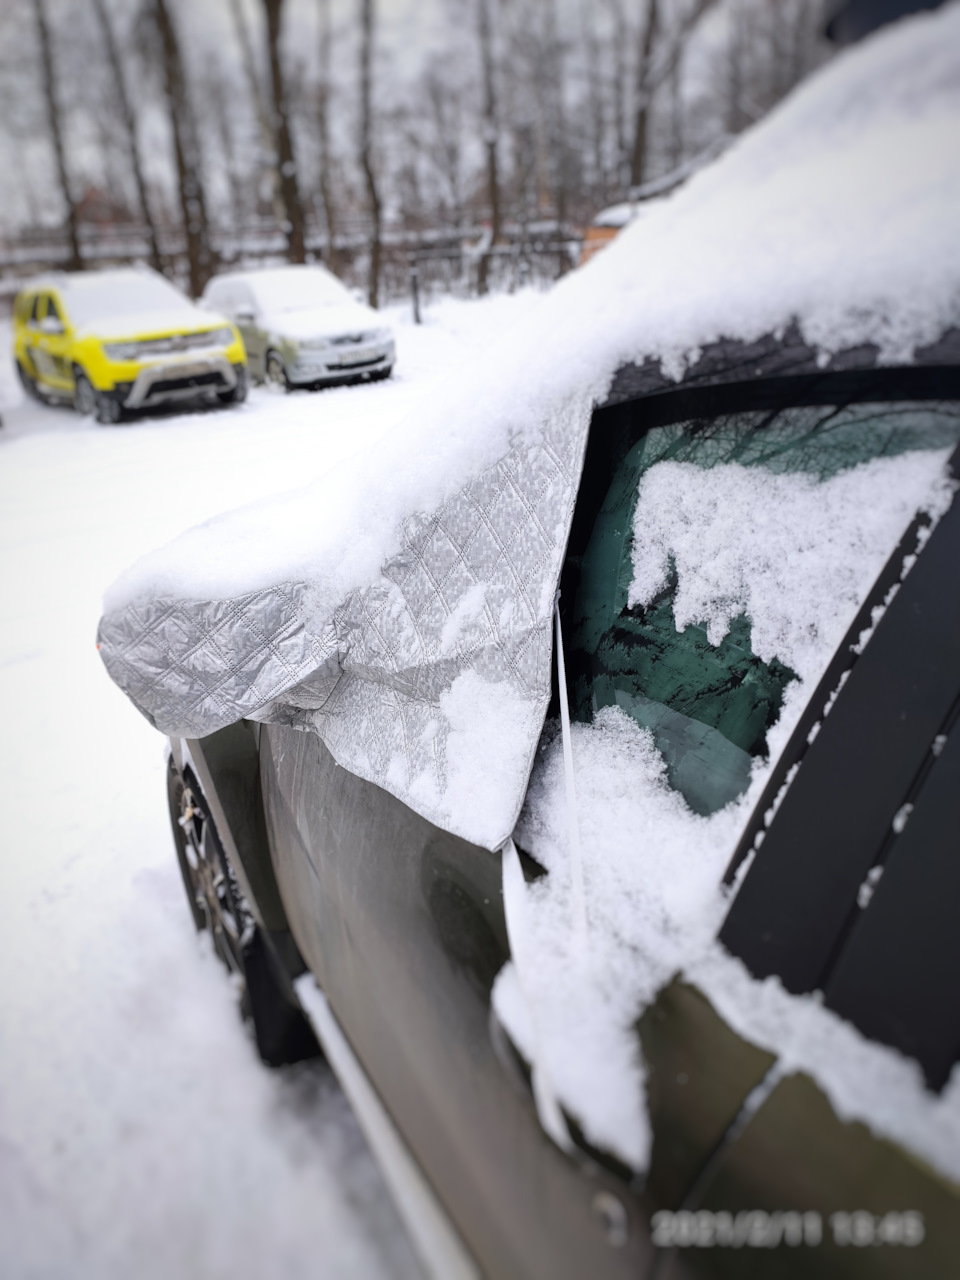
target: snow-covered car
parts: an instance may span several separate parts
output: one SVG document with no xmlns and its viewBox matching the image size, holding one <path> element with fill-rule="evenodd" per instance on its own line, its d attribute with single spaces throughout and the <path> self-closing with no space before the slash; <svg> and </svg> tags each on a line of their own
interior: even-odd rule
<svg viewBox="0 0 960 1280">
<path fill-rule="evenodd" d="M 222 316 L 201 310 L 168 280 L 146 267 L 83 272 L 53 272 L 30 281 L 18 294 L 14 303 L 14 359 L 23 388 L 34 397 L 72 405 L 82 414 L 95 413 L 101 423 L 118 423 L 126 413 L 180 401 L 214 399 L 226 404 L 243 402 L 247 391 L 247 370 L 242 341 L 236 328 Z"/>
<path fill-rule="evenodd" d="M 283 388 L 324 386 L 342 382 L 388 379 L 396 359 L 394 335 L 375 310 L 357 301 L 347 288 L 324 267 L 303 265 L 225 274 L 215 277 L 204 290 L 203 304 L 230 316 L 241 331 L 253 377 Z"/>
<path fill-rule="evenodd" d="M 432 1275 L 511 1277 L 948 1277 L 960 1262 L 960 946 L 955 914 L 960 895 L 960 246 L 954 221 L 960 189 L 960 7 L 895 26 L 837 59 L 711 166 L 543 299 L 542 312 L 376 445 L 301 491 L 206 523 L 135 565 L 108 591 L 98 642 L 109 673 L 171 742 L 169 785 L 175 838 L 192 910 L 243 983 L 262 1055 L 281 1062 L 322 1046 L 352 1097 Z"/>
</svg>

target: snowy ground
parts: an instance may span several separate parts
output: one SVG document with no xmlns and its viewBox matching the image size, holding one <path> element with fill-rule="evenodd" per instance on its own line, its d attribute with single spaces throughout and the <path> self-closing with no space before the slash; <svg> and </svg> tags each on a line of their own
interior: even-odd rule
<svg viewBox="0 0 960 1280">
<path fill-rule="evenodd" d="M 389 384 L 280 396 L 256 388 L 242 409 L 174 415 L 109 429 L 65 411 L 23 402 L 5 354 L 0 369 L 0 695 L 5 727 L 0 755 L 0 902 L 0 1233 L 3 1277 L 84 1280 L 245 1277 L 414 1277 L 417 1263 L 343 1095 L 326 1067 L 314 1064 L 272 1073 L 261 1066 L 238 1018 L 225 976 L 189 922 L 165 811 L 162 741 L 108 680 L 93 646 L 102 590 L 135 557 L 223 509 L 299 485 L 384 432 L 460 360 L 473 359 L 487 338 L 523 316 L 536 294 L 469 303 L 447 302 L 431 307 L 419 329 L 397 308 L 399 367 Z M 9 351 L 9 325 L 0 323 L 0 350 Z"/>
</svg>

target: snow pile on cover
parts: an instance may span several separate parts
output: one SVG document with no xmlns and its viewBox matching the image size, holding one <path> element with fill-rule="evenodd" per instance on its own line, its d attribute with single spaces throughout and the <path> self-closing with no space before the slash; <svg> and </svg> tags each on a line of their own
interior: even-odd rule
<svg viewBox="0 0 960 1280">
<path fill-rule="evenodd" d="M 641 481 L 632 599 L 648 601 L 660 590 L 666 557 L 673 556 L 678 577 L 676 625 L 708 621 L 714 645 L 723 639 L 733 616 L 745 611 L 751 620 L 754 651 L 766 661 L 778 658 L 801 676 L 789 686 L 780 720 L 769 735 L 770 762 L 756 761 L 749 791 L 739 800 L 708 818 L 695 815 L 668 783 L 665 764 L 650 735 L 617 707 L 603 708 L 592 725 L 573 725 L 572 733 L 589 936 L 583 955 L 575 948 L 561 745 L 554 726 L 548 726 L 515 837 L 550 873 L 529 888 L 523 914 L 528 936 L 494 986 L 494 1007 L 523 1052 L 543 1065 L 560 1101 L 578 1120 L 588 1139 L 642 1170 L 648 1164 L 651 1135 L 643 1102 L 644 1072 L 635 1025 L 643 1010 L 675 973 L 706 974 L 730 1004 L 734 988 L 751 1004 L 746 977 L 736 986 L 718 960 L 703 968 L 727 906 L 719 882 L 778 753 L 868 591 L 918 508 L 938 519 L 950 505 L 954 486 L 945 476 L 946 449 L 872 460 L 819 484 L 809 476 L 727 464 L 708 470 L 667 461 L 653 465 Z M 835 1060 L 816 1050 L 801 1060 L 801 1037 L 794 1038 L 786 1059 L 833 1081 L 847 1113 L 875 1122 L 869 1104 L 889 1076 L 890 1051 L 872 1046 Z M 778 1049 L 778 1029 L 758 1016 L 730 1020 L 760 1042 Z M 860 1103 L 855 1082 L 865 1063 L 876 1061 L 877 1090 L 864 1087 Z M 922 1149 L 942 1165 L 944 1144 L 928 1142 L 921 1125 Z"/>
<path fill-rule="evenodd" d="M 299 494 L 203 525 L 135 565 L 110 589 L 101 640 L 107 668 L 154 722 L 172 733 L 205 733 L 245 714 L 302 723 L 320 733 L 343 765 L 389 789 L 431 820 L 487 845 L 508 835 L 524 793 L 525 765 L 485 796 L 485 821 L 476 828 L 452 808 L 451 779 L 482 773 L 501 749 L 493 708 L 510 694 L 516 706 L 508 755 L 518 766 L 532 758 L 549 679 L 549 616 L 590 414 L 621 364 L 654 356 L 677 377 L 703 345 L 721 337 L 750 340 L 797 322 L 805 338 L 825 354 L 874 342 L 883 360 L 905 360 L 960 318 L 960 244 L 955 227 L 960 198 L 960 10 L 955 6 L 883 32 L 817 75 L 725 154 L 543 299 L 520 334 L 503 335 L 370 454 L 354 459 Z M 469 669 L 479 675 L 478 712 L 493 729 L 489 738 L 452 736 L 440 702 Z M 495 601 L 453 654 L 440 642 L 448 620 L 482 581 Z M 412 608 L 403 585 L 418 558 L 420 576 L 445 586 Z M 539 486 L 535 515 L 520 512 L 530 483 Z M 510 555 L 526 548 L 522 582 Z M 476 525 L 477 485 L 487 494 Z M 457 527 L 471 545 L 445 535 Z M 338 674 L 354 663 L 344 688 Z M 511 618 L 511 592 L 522 606 Z M 432 518 L 437 537 L 424 538 Z"/>
</svg>

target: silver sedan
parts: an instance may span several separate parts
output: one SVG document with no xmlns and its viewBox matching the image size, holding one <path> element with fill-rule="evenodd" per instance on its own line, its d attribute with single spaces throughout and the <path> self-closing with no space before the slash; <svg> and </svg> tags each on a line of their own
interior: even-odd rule
<svg viewBox="0 0 960 1280">
<path fill-rule="evenodd" d="M 228 316 L 240 329 L 246 349 L 250 374 L 256 380 L 288 389 L 389 378 L 396 358 L 394 337 L 377 312 L 357 301 L 346 287 L 323 266 L 293 266 L 220 275 L 208 283 L 201 304 Z"/>
</svg>

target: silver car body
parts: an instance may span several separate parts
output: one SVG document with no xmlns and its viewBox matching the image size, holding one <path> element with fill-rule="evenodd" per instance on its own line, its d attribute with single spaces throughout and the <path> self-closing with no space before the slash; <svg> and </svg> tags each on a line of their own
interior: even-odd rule
<svg viewBox="0 0 960 1280">
<path fill-rule="evenodd" d="M 394 336 L 375 310 L 356 301 L 346 287 L 322 266 L 293 266 L 220 275 L 208 284 L 201 304 L 229 316 L 240 329 L 246 348 L 251 376 L 258 381 L 268 380 L 272 355 L 273 373 L 291 386 L 305 386 L 389 376 L 396 358 Z"/>
</svg>

